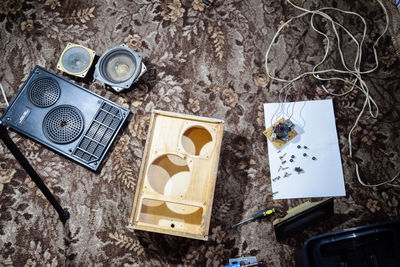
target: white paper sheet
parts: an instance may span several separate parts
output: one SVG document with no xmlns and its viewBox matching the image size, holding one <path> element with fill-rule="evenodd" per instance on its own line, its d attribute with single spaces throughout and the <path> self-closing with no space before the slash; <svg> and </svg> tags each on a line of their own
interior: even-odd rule
<svg viewBox="0 0 400 267">
<path fill-rule="evenodd" d="M 296 102 L 291 120 L 295 125 L 295 129 L 298 135 L 282 148 L 280 153 L 268 139 L 268 151 L 272 189 L 274 199 L 300 198 L 317 197 L 345 196 L 345 190 L 342 166 L 337 134 L 332 99 L 327 100 L 307 101 Z M 271 127 L 271 117 L 273 116 L 272 122 L 274 123 L 283 117 L 286 119 L 292 114 L 293 102 L 287 103 L 268 103 L 264 104 L 264 109 L 266 128 Z M 299 167 L 305 171 L 299 174 L 293 168 Z M 292 174 L 284 179 L 285 171 Z M 290 162 L 291 155 L 295 155 L 294 162 Z M 281 165 L 284 168 L 289 167 L 288 169 L 278 171 Z M 282 160 L 278 158 L 286 153 L 286 155 Z M 278 176 L 282 177 L 275 181 L 272 180 Z M 302 156 L 304 152 L 308 155 L 306 157 Z M 288 161 L 282 165 L 283 160 Z M 316 156 L 316 160 L 311 159 Z M 300 145 L 301 149 L 296 148 Z M 308 149 L 303 148 L 306 145 Z"/>
</svg>

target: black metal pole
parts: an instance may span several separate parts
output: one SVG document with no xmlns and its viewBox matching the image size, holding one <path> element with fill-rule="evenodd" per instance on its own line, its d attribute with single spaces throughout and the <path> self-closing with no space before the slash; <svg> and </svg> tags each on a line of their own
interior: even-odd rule
<svg viewBox="0 0 400 267">
<path fill-rule="evenodd" d="M 67 222 L 65 221 L 69 219 L 70 215 L 68 211 L 63 209 L 48 188 L 43 182 L 40 177 L 16 145 L 9 136 L 7 129 L 0 121 L 0 138 L 24 169 L 31 178 L 42 192 L 47 199 L 55 209 L 59 215 L 62 222 Z"/>
</svg>

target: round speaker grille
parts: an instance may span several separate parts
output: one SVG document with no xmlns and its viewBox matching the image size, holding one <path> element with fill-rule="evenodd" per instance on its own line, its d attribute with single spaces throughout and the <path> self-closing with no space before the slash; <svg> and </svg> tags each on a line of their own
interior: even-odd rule
<svg viewBox="0 0 400 267">
<path fill-rule="evenodd" d="M 80 111 L 76 108 L 72 106 L 66 105 L 61 105 L 50 110 L 46 115 L 43 121 L 43 131 L 47 138 L 56 143 L 67 143 L 71 142 L 77 138 L 81 133 L 84 127 L 84 120 L 82 115 Z"/>
<path fill-rule="evenodd" d="M 70 48 L 63 54 L 62 59 L 62 64 L 65 70 L 70 73 L 77 74 L 81 73 L 88 69 L 90 65 L 92 60 L 91 56 L 87 50 L 83 48 L 78 46 L 75 46 Z"/>
<path fill-rule="evenodd" d="M 128 51 L 120 49 L 122 50 L 117 50 L 111 53 L 103 59 L 102 63 L 102 71 L 105 75 L 108 80 L 114 83 L 120 83 L 129 80 L 133 76 L 136 71 L 136 61 L 134 57 Z"/>
<path fill-rule="evenodd" d="M 61 93 L 59 85 L 57 81 L 52 78 L 49 77 L 45 78 L 40 78 L 33 81 L 28 89 L 28 96 L 31 102 L 35 105 L 42 108 L 51 106 L 57 101 Z"/>
</svg>

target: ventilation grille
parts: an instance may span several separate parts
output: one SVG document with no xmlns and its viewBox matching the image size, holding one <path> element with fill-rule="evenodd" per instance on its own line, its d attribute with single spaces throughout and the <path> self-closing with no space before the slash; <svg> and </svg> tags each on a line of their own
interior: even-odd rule
<svg viewBox="0 0 400 267">
<path fill-rule="evenodd" d="M 54 104 L 59 99 L 60 95 L 60 88 L 58 82 L 54 79 L 48 77 L 46 78 L 39 78 L 32 82 L 28 90 L 28 96 L 31 102 L 35 105 L 42 108 L 48 107 Z"/>
<path fill-rule="evenodd" d="M 43 121 L 43 131 L 46 137 L 50 140 L 56 143 L 69 143 L 76 139 L 81 133 L 83 129 L 84 125 L 84 120 L 82 115 L 80 111 L 76 108 L 72 106 L 66 105 L 61 105 L 50 110 L 46 115 Z"/>
<path fill-rule="evenodd" d="M 107 103 L 103 102 L 89 128 L 74 151 L 74 155 L 86 162 L 89 163 L 97 161 L 101 156 L 105 150 L 108 145 L 121 122 L 122 118 L 121 113 L 119 109 Z"/>
</svg>

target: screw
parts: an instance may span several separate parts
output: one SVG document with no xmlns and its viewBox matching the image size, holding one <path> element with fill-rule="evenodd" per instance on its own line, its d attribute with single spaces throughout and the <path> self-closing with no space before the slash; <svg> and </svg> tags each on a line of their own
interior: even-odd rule
<svg viewBox="0 0 400 267">
<path fill-rule="evenodd" d="M 308 147 L 306 146 L 304 146 L 304 149 L 308 149 Z"/>
<path fill-rule="evenodd" d="M 282 170 L 285 170 L 289 168 L 290 167 L 284 167 L 286 168 L 282 168 Z"/>
<path fill-rule="evenodd" d="M 272 179 L 272 181 L 274 181 L 275 183 L 275 181 L 280 179 L 282 177 L 278 176 L 277 177 Z"/>
<path fill-rule="evenodd" d="M 280 166 L 280 169 L 279 167 L 278 172 L 281 170 L 282 170 L 282 166 Z"/>
<path fill-rule="evenodd" d="M 312 160 L 316 160 L 316 157 L 312 157 Z"/>
<path fill-rule="evenodd" d="M 286 160 L 281 163 L 284 164 L 287 162 L 287 161 Z"/>
<path fill-rule="evenodd" d="M 294 158 L 296 157 L 293 155 L 291 155 L 292 160 Z"/>
<path fill-rule="evenodd" d="M 302 146 L 298 145 L 297 148 L 300 149 L 301 147 Z"/>
<path fill-rule="evenodd" d="M 303 153 L 303 156 L 306 157 L 308 155 L 305 153 Z"/>
<path fill-rule="evenodd" d="M 272 193 L 273 196 L 279 193 L 277 192 L 279 191 L 276 191 Z"/>
<path fill-rule="evenodd" d="M 290 162 L 294 162 L 294 160 L 292 159 L 290 159 Z"/>
<path fill-rule="evenodd" d="M 281 156 L 279 156 L 280 160 L 282 160 L 285 156 L 287 153 L 285 153 Z"/>
<path fill-rule="evenodd" d="M 285 178 L 291 175 L 291 173 L 285 172 L 284 177 Z"/>
</svg>

